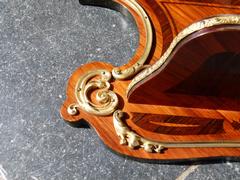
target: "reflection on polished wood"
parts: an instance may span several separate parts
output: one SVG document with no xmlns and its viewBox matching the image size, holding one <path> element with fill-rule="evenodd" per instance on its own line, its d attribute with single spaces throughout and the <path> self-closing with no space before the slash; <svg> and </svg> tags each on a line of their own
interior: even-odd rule
<svg viewBox="0 0 240 180">
<path fill-rule="evenodd" d="M 67 98 L 61 108 L 61 115 L 70 125 L 78 126 L 85 120 L 94 128 L 101 139 L 109 148 L 118 153 L 128 156 L 149 160 L 178 160 L 210 158 L 240 158 L 240 30 L 240 1 L 206 0 L 136 0 L 118 0 L 112 1 L 92 1 L 88 3 L 114 8 L 126 15 L 127 9 L 138 26 L 140 38 L 139 45 L 134 56 L 125 66 L 117 67 L 101 62 L 95 62 L 83 65 L 76 70 L 69 79 L 67 89 Z M 132 68 L 146 52 L 146 49 L 150 51 L 144 64 L 140 65 L 146 68 L 130 80 L 134 74 L 123 81 L 113 75 L 112 79 L 108 78 L 106 82 L 96 73 L 87 79 L 84 85 L 90 91 L 81 91 L 81 97 L 87 97 L 87 104 L 92 108 L 89 112 L 83 104 L 79 103 L 79 97 L 76 93 L 79 87 L 79 82 L 91 72 L 112 72 L 117 68 L 122 70 Z M 114 105 L 115 113 L 100 114 L 104 109 L 104 103 L 114 103 L 106 95 L 101 102 L 96 96 L 102 88 L 101 84 L 108 84 L 107 91 L 115 93 L 118 105 Z M 146 14 L 151 22 L 152 38 L 150 49 L 148 43 L 146 23 L 141 15 Z M 137 2 L 143 12 L 139 13 L 132 5 Z M 195 30 L 191 29 L 194 23 L 202 25 Z M 179 38 L 180 34 L 186 31 L 190 32 Z M 218 23 L 212 24 L 213 20 Z M 160 62 L 165 55 L 164 61 Z"/>
</svg>

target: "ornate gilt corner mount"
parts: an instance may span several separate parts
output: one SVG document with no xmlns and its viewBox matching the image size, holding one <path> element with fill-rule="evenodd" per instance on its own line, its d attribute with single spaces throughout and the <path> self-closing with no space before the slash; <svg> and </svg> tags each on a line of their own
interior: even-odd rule
<svg viewBox="0 0 240 180">
<path fill-rule="evenodd" d="M 114 112 L 113 117 L 113 122 L 115 130 L 120 139 L 120 144 L 123 145 L 128 145 L 131 149 L 139 147 L 143 148 L 146 152 L 160 152 L 165 148 L 163 144 L 156 142 L 150 141 L 138 135 L 134 132 L 130 130 L 127 126 L 121 119 L 123 118 L 124 114 L 122 111 L 118 110 Z"/>
<path fill-rule="evenodd" d="M 67 109 L 68 114 L 73 116 L 77 114 L 79 111 L 78 107 L 79 108 L 90 114 L 99 116 L 103 116 L 110 115 L 116 110 L 118 103 L 118 97 L 113 91 L 109 90 L 111 85 L 110 86 L 109 80 L 110 82 L 112 76 L 110 72 L 104 69 L 99 69 L 97 70 L 92 70 L 87 72 L 79 78 L 74 90 L 77 103 L 69 105 Z M 98 90 L 97 91 L 95 98 L 95 102 L 92 102 L 90 98 L 90 93 L 94 91 L 94 90 Z"/>
</svg>

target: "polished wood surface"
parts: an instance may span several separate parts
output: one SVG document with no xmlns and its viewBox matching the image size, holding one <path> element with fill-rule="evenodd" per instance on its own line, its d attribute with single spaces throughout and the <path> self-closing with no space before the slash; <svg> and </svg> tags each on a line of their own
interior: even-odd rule
<svg viewBox="0 0 240 180">
<path fill-rule="evenodd" d="M 209 28 L 205 28 L 192 34 L 179 43 L 165 65 L 133 87 L 127 95 L 126 91 L 131 79 L 121 81 L 112 79 L 110 83 L 112 91 L 116 93 L 119 99 L 118 109 L 126 113 L 124 123 L 134 132 L 143 137 L 152 141 L 165 142 L 214 142 L 233 141 L 240 142 L 240 88 L 239 84 L 240 76 L 240 25 L 221 25 Z M 112 115 L 106 116 L 95 116 L 80 109 L 78 114 L 70 115 L 67 110 L 70 105 L 77 102 L 75 94 L 75 87 L 80 77 L 91 70 L 105 69 L 111 72 L 114 67 L 109 64 L 101 62 L 92 62 L 78 68 L 69 79 L 67 87 L 67 98 L 61 109 L 61 116 L 69 123 L 74 126 L 80 126 L 84 120 L 94 128 L 104 144 L 115 152 L 127 156 L 149 160 L 178 160 L 195 159 L 240 157 L 240 148 L 172 148 L 168 148 L 160 153 L 149 153 L 138 147 L 132 149 L 120 144 L 114 127 Z M 193 0 L 137 0 L 147 13 L 151 21 L 154 34 L 154 39 L 147 64 L 153 64 L 162 56 L 178 33 L 193 23 L 209 17 L 225 14 L 240 14 L 240 1 L 203 0 L 199 1 Z M 145 33 L 140 17 L 130 7 L 129 11 L 136 22 L 140 36 L 139 47 L 133 57 L 128 64 L 119 69 L 123 69 L 134 64 L 144 51 L 146 38 L 144 37 Z M 128 8 L 125 0 L 117 0 L 113 2 Z M 96 101 L 95 96 L 91 96 L 91 100 Z"/>
<path fill-rule="evenodd" d="M 240 57 L 240 49 L 239 45 L 240 39 L 239 33 L 240 31 L 240 27 L 226 26 L 222 27 L 220 26 L 213 29 L 211 28 L 204 29 L 204 31 L 198 31 L 182 41 L 165 64 L 166 64 L 151 76 L 148 79 L 146 83 L 142 82 L 130 93 L 129 100 L 131 102 L 143 104 L 155 104 L 177 106 L 187 107 L 206 108 L 228 110 L 239 110 L 239 93 L 240 87 L 238 84 L 240 76 L 239 68 L 240 69 L 239 59 Z"/>
<path fill-rule="evenodd" d="M 127 98 L 123 96 L 128 82 L 122 81 L 117 81 L 115 82 L 111 82 L 113 89 L 120 97 L 120 102 L 119 106 L 123 111 L 128 113 L 129 116 L 126 122 L 132 129 L 140 135 L 152 140 L 173 142 L 178 141 L 188 141 L 192 142 L 202 140 L 202 141 L 227 140 L 239 140 L 240 132 L 240 128 L 238 119 L 231 122 L 226 121 L 224 116 L 228 116 L 228 112 L 220 112 L 212 110 L 195 109 L 153 105 L 143 105 L 127 103 Z M 113 123 L 113 116 L 94 116 L 85 112 L 80 110 L 79 114 L 75 116 L 72 116 L 67 113 L 67 107 L 76 101 L 75 97 L 73 95 L 74 87 L 79 77 L 87 71 L 102 68 L 111 70 L 112 66 L 105 63 L 96 62 L 87 64 L 75 71 L 69 80 L 67 91 L 67 98 L 61 109 L 61 116 L 69 123 L 73 126 L 81 127 L 81 123 L 85 121 L 94 129 L 107 147 L 120 154 L 136 158 L 151 160 L 165 160 L 169 161 L 174 160 L 199 159 L 213 157 L 223 158 L 224 157 L 240 157 L 240 148 L 170 148 L 162 153 L 149 153 L 141 149 L 131 149 L 126 146 L 120 145 Z M 175 127 L 170 133 L 162 132 L 157 132 L 148 125 L 144 125 L 144 122 L 149 120 L 143 118 L 138 124 L 135 119 L 138 118 L 139 114 L 146 114 L 146 111 L 154 117 L 155 126 L 163 125 Z M 162 119 L 170 116 L 179 118 L 164 123 Z M 186 134 L 186 128 L 192 128 L 192 134 Z M 177 130 L 180 127 L 181 134 L 176 134 Z M 239 119 L 239 112 L 236 112 L 235 116 Z M 180 124 L 182 118 L 186 120 Z M 211 127 L 214 129 L 206 129 L 206 127 Z"/>
</svg>

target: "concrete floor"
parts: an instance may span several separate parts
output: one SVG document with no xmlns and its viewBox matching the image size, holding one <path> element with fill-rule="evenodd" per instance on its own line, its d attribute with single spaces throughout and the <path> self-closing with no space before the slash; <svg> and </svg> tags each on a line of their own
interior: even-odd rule
<svg viewBox="0 0 240 180">
<path fill-rule="evenodd" d="M 59 109 L 65 98 L 65 89 L 67 80 L 73 71 L 80 65 L 93 60 L 105 61 L 117 65 L 124 64 L 133 55 L 138 43 L 138 33 L 134 24 L 126 20 L 117 12 L 102 8 L 83 6 L 79 4 L 78 0 L 0 0 L 0 112 L 0 180 L 12 179 L 21 180 L 31 179 L 36 180 L 61 179 L 66 180 L 77 179 L 81 180 L 88 179 L 177 179 L 240 179 L 240 162 L 214 162 L 202 164 L 198 162 L 193 165 L 189 164 L 181 165 L 158 164 L 142 163 L 119 156 L 111 152 L 103 146 L 93 129 L 84 129 L 72 128 L 63 121 L 59 114 Z"/>
</svg>

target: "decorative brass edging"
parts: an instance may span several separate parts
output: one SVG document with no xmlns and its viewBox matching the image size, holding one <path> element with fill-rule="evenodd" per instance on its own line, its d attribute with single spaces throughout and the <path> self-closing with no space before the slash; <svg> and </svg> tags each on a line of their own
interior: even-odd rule
<svg viewBox="0 0 240 180">
<path fill-rule="evenodd" d="M 115 130 L 120 139 L 120 144 L 123 145 L 127 145 L 131 148 L 140 147 L 144 148 L 145 151 L 150 152 L 160 152 L 163 148 L 164 150 L 164 145 L 160 143 L 147 140 L 138 135 L 129 129 L 127 126 L 121 119 L 123 116 L 123 112 L 119 110 L 118 110 L 114 112 L 113 117 L 113 122 Z"/>
<path fill-rule="evenodd" d="M 123 112 L 119 110 L 118 110 L 114 112 L 113 117 L 113 122 L 116 133 L 120 139 L 120 144 L 123 145 L 127 145 L 131 148 L 142 148 L 147 152 L 161 152 L 163 149 L 168 148 L 218 148 L 222 147 L 227 148 L 240 148 L 240 141 L 226 141 L 206 142 L 202 141 L 198 142 L 173 142 L 175 143 L 167 142 L 161 142 L 151 141 L 144 138 L 140 136 L 131 130 L 130 129 L 121 119 L 123 118 Z"/>
<path fill-rule="evenodd" d="M 221 15 L 214 17 L 203 20 L 195 23 L 189 26 L 179 33 L 174 39 L 167 50 L 159 60 L 154 64 L 148 68 L 145 69 L 135 77 L 133 79 L 129 85 L 127 91 L 127 95 L 133 87 L 141 81 L 143 80 L 159 69 L 166 61 L 180 41 L 181 41 L 186 37 L 197 31 L 201 30 L 201 29 L 218 25 L 231 24 L 239 25 L 240 23 L 240 15 Z"/>
<path fill-rule="evenodd" d="M 109 90 L 110 86 L 111 73 L 109 71 L 102 69 L 98 69 L 100 70 L 95 70 L 89 71 L 80 77 L 76 85 L 75 90 L 75 96 L 77 100 L 78 104 L 72 104 L 68 107 L 67 112 L 71 115 L 76 115 L 78 112 L 77 108 L 79 107 L 85 111 L 91 114 L 101 116 L 109 115 L 113 113 L 115 111 L 118 104 L 118 98 L 116 94 L 112 91 Z M 89 97 L 89 92 L 97 89 L 99 89 L 96 95 L 96 100 L 98 104 L 93 103 L 88 97 Z M 98 76 L 102 77 L 99 79 L 92 79 Z"/>
<path fill-rule="evenodd" d="M 152 33 L 152 29 L 150 21 L 148 16 L 142 7 L 134 0 L 127 0 L 126 3 L 129 6 L 140 16 L 145 28 L 146 32 L 146 40 L 145 49 L 143 54 L 135 64 L 128 68 L 123 70 L 120 70 L 119 67 L 117 67 L 112 70 L 112 74 L 115 79 L 124 79 L 129 78 L 129 77 L 134 75 L 142 69 L 146 60 L 147 59 L 151 49 L 153 36 Z"/>
</svg>

